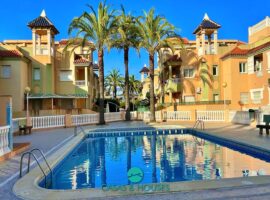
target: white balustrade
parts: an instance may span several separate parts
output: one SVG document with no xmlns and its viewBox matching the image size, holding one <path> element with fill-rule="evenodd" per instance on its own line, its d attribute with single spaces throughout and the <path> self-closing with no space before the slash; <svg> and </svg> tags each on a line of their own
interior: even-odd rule
<svg viewBox="0 0 270 200">
<path fill-rule="evenodd" d="M 249 112 L 247 111 L 230 111 L 229 114 L 229 121 L 233 123 L 244 124 L 250 124 L 250 119 Z"/>
<path fill-rule="evenodd" d="M 105 121 L 108 122 L 118 121 L 123 120 L 122 117 L 122 116 L 121 112 L 113 112 L 111 113 L 105 113 Z"/>
<path fill-rule="evenodd" d="M 161 111 L 156 111 L 155 113 L 155 117 L 157 121 L 162 121 L 162 115 Z"/>
<path fill-rule="evenodd" d="M 1 156 L 9 152 L 10 152 L 9 143 L 9 141 L 8 136 L 10 127 L 8 126 L 2 126 L 4 127 L 0 127 L 0 156 Z"/>
<path fill-rule="evenodd" d="M 76 82 L 75 80 L 75 85 L 78 86 L 86 86 L 86 80 L 77 80 Z"/>
<path fill-rule="evenodd" d="M 130 116 L 131 120 L 136 120 L 137 118 L 137 113 L 139 112 L 135 111 L 131 111 L 133 112 L 130 112 Z"/>
<path fill-rule="evenodd" d="M 269 17 L 266 17 L 266 18 L 258 23 L 251 27 L 249 27 L 249 36 L 250 36 L 259 31 L 265 28 L 270 26 L 270 21 Z"/>
<path fill-rule="evenodd" d="M 143 121 L 150 121 L 151 116 L 151 112 L 149 111 L 145 112 L 143 112 Z"/>
<path fill-rule="evenodd" d="M 167 121 L 190 121 L 191 119 L 191 112 L 189 111 L 168 111 L 166 115 Z"/>
<path fill-rule="evenodd" d="M 33 129 L 51 128 L 56 127 L 64 127 L 65 125 L 65 115 L 59 115 L 55 116 L 50 116 L 34 117 L 30 118 L 32 119 L 32 123 Z"/>
<path fill-rule="evenodd" d="M 99 119 L 99 114 L 83 114 L 81 115 L 72 115 L 72 121 L 73 125 L 79 125 L 94 124 L 98 123 Z"/>
<path fill-rule="evenodd" d="M 211 121 L 215 122 L 216 121 L 225 121 L 225 118 L 224 111 L 217 110 L 215 111 L 196 111 L 196 120 Z"/>
</svg>

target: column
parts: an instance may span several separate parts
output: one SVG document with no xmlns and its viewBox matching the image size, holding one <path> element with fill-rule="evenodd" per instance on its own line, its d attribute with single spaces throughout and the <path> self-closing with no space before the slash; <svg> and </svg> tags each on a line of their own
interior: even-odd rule
<svg viewBox="0 0 270 200">
<path fill-rule="evenodd" d="M 41 52 L 41 35 L 38 35 L 38 53 L 40 56 Z"/>
<path fill-rule="evenodd" d="M 37 55 L 36 54 L 36 31 L 34 28 L 32 31 L 32 36 L 33 50 L 33 56 Z"/>
<path fill-rule="evenodd" d="M 208 54 L 211 54 L 211 35 L 208 35 Z"/>
<path fill-rule="evenodd" d="M 55 56 L 55 39 L 53 35 L 51 39 L 52 52 L 52 56 Z"/>
<path fill-rule="evenodd" d="M 170 64 L 169 69 L 169 79 L 172 79 L 172 66 Z"/>
<path fill-rule="evenodd" d="M 144 72 L 141 72 L 141 82 L 144 82 Z"/>
<path fill-rule="evenodd" d="M 205 30 L 202 30 L 201 38 L 202 46 L 202 55 L 205 55 Z"/>
<path fill-rule="evenodd" d="M 51 56 L 51 30 L 47 30 L 47 44 L 48 52 L 48 56 Z"/>
<path fill-rule="evenodd" d="M 218 32 L 216 29 L 214 32 L 214 48 L 215 54 L 218 54 Z"/>
<path fill-rule="evenodd" d="M 196 36 L 196 47 L 197 53 L 199 53 L 200 43 L 200 38 L 198 34 Z"/>
</svg>

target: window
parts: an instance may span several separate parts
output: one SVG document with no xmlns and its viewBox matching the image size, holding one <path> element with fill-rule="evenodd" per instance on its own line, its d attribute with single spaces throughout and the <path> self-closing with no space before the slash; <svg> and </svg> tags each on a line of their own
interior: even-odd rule
<svg viewBox="0 0 270 200">
<path fill-rule="evenodd" d="M 251 89 L 250 91 L 252 102 L 252 103 L 256 104 L 260 104 L 262 99 L 263 99 L 263 91 L 264 89 L 262 88 L 258 88 L 260 89 Z"/>
<path fill-rule="evenodd" d="M 195 97 L 193 96 L 184 96 L 184 102 L 195 102 Z"/>
<path fill-rule="evenodd" d="M 257 91 L 253 92 L 253 103 L 258 104 L 262 103 L 261 102 L 261 92 L 260 91 Z"/>
<path fill-rule="evenodd" d="M 7 65 L 3 65 L 2 67 L 1 65 L 1 75 L 0 73 L 1 77 L 2 78 L 11 78 L 11 66 Z"/>
<path fill-rule="evenodd" d="M 213 69 L 212 67 L 213 73 L 212 71 L 213 76 L 218 76 L 218 66 L 217 65 L 213 65 Z"/>
<path fill-rule="evenodd" d="M 187 78 L 192 78 L 194 75 L 194 69 L 192 68 L 187 68 L 189 69 L 184 69 L 184 77 Z"/>
<path fill-rule="evenodd" d="M 60 81 L 72 81 L 72 71 L 60 71 Z"/>
<path fill-rule="evenodd" d="M 213 98 L 215 102 L 218 101 L 219 101 L 219 94 L 215 94 L 214 93 Z"/>
<path fill-rule="evenodd" d="M 243 93 L 240 93 L 240 100 L 242 104 L 248 104 L 249 100 L 249 93 L 245 92 L 241 92 Z"/>
<path fill-rule="evenodd" d="M 33 79 L 37 81 L 38 79 L 39 81 L 41 76 L 40 72 L 40 68 L 34 68 L 34 72 Z"/>
<path fill-rule="evenodd" d="M 242 73 L 247 73 L 247 69 L 246 64 L 245 62 L 240 62 L 239 65 L 239 72 Z"/>
</svg>

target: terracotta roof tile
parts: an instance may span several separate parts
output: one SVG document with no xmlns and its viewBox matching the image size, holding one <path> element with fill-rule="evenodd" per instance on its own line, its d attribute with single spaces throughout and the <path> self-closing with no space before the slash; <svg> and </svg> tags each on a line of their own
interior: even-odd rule
<svg viewBox="0 0 270 200">
<path fill-rule="evenodd" d="M 220 58 L 223 59 L 230 56 L 244 56 L 248 54 L 249 50 L 247 49 L 242 49 L 237 46 L 238 47 L 236 47 L 232 50 Z"/>
<path fill-rule="evenodd" d="M 257 51 L 261 50 L 265 48 L 270 47 L 270 42 L 268 42 L 259 46 L 249 50 L 249 53 L 253 53 Z"/>
<path fill-rule="evenodd" d="M 84 58 L 79 58 L 74 60 L 74 64 L 90 64 L 90 61 Z"/>
<path fill-rule="evenodd" d="M 173 55 L 165 61 L 164 64 L 170 62 L 179 62 L 180 61 L 181 63 L 182 59 L 177 55 Z"/>
<path fill-rule="evenodd" d="M 35 19 L 28 23 L 28 27 L 33 28 L 52 28 L 52 29 L 56 35 L 57 34 L 59 33 L 59 32 L 50 20 L 45 16 L 43 17 L 44 16 L 39 16 L 39 17 Z"/>
<path fill-rule="evenodd" d="M 15 50 L 0 50 L 0 58 L 3 57 L 21 57 L 22 56 L 19 51 Z"/>
<path fill-rule="evenodd" d="M 217 23 L 213 21 L 209 18 L 207 14 L 205 14 L 204 18 L 200 25 L 197 27 L 193 33 L 194 34 L 195 34 L 201 30 L 204 29 L 218 29 L 222 26 Z"/>
<path fill-rule="evenodd" d="M 266 48 L 270 48 L 270 42 L 268 42 L 266 43 L 261 45 L 257 47 L 250 49 L 242 49 L 237 46 L 238 47 L 236 47 L 228 53 L 221 57 L 223 59 L 229 56 L 243 56 L 254 53 L 261 50 Z"/>
</svg>

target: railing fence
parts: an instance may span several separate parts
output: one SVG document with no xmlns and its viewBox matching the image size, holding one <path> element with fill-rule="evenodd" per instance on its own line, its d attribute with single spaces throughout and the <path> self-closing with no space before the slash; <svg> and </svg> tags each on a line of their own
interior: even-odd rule
<svg viewBox="0 0 270 200">
<path fill-rule="evenodd" d="M 248 111 L 235 111 L 213 110 L 208 111 L 202 110 L 195 110 L 193 111 L 156 111 L 155 115 L 156 117 L 156 121 L 192 121 L 201 120 L 211 122 L 228 122 L 244 124 L 250 124 L 250 115 Z M 58 127 L 64 127 L 68 125 L 65 123 L 70 123 L 70 126 L 97 124 L 99 121 L 99 114 L 84 114 L 80 115 L 69 115 L 71 119 L 69 120 L 66 119 L 67 115 L 48 116 L 36 117 L 31 117 L 33 129 L 38 129 Z M 142 112 L 133 111 L 131 114 L 131 120 L 142 120 L 150 123 L 151 116 L 151 112 Z M 108 122 L 120 121 L 125 119 L 125 112 L 115 112 L 113 113 L 105 113 L 105 121 Z M 13 126 L 14 132 L 18 131 L 20 125 L 26 124 L 26 118 L 18 118 L 13 120 Z M 254 117 L 257 122 L 262 121 L 263 115 L 256 113 Z M 70 120 L 72 122 L 66 122 Z"/>
<path fill-rule="evenodd" d="M 8 134 L 9 136 L 9 131 L 10 127 L 8 126 L 2 126 L 4 127 L 0 127 L 0 156 L 1 156 L 9 152 L 10 152 L 9 143 L 9 139 Z"/>
<path fill-rule="evenodd" d="M 223 111 L 217 110 L 215 111 L 196 111 L 196 120 L 211 121 L 215 122 L 218 121 L 225 121 L 225 112 Z"/>
<path fill-rule="evenodd" d="M 33 117 L 31 118 L 32 122 L 33 129 L 51 128 L 54 127 L 64 127 L 65 125 L 65 115 L 60 115 L 56 116 L 49 116 L 37 117 Z"/>
</svg>

